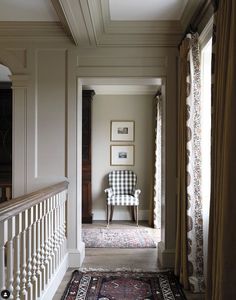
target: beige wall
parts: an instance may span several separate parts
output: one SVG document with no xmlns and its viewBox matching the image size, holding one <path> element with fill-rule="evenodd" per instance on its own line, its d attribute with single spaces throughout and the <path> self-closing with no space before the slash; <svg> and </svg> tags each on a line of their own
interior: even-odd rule
<svg viewBox="0 0 236 300">
<path fill-rule="evenodd" d="M 153 186 L 152 182 L 153 166 L 153 127 L 152 119 L 153 95 L 96 95 L 93 100 L 92 105 L 92 184 L 93 214 L 94 220 L 106 220 L 106 206 L 104 190 L 107 186 L 107 173 L 116 169 L 131 169 L 138 175 L 138 187 L 142 192 L 140 198 L 140 218 L 147 220 L 149 216 L 148 211 L 150 207 L 150 202 L 152 198 L 152 192 Z M 131 120 L 135 121 L 135 142 L 110 142 L 110 120 Z M 135 146 L 135 162 L 134 166 L 110 166 L 110 145 L 118 145 L 131 144 Z M 116 207 L 113 216 L 114 220 L 130 220 L 130 216 L 126 207 Z"/>
</svg>

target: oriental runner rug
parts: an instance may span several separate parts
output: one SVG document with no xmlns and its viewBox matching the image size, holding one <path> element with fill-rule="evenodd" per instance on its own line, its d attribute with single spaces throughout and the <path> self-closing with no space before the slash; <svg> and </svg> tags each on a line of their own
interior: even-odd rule
<svg viewBox="0 0 236 300">
<path fill-rule="evenodd" d="M 84 242 L 86 248 L 157 248 L 157 243 L 153 239 L 151 235 L 148 230 L 139 228 L 131 229 L 122 229 L 100 228 L 82 228 L 82 239 Z"/>
<path fill-rule="evenodd" d="M 158 273 L 150 272 L 99 272 L 95 271 L 91 272 L 86 272 L 74 271 L 71 279 L 67 286 L 67 287 L 61 300 L 177 300 L 187 300 L 173 272 L 156 272 Z"/>
</svg>

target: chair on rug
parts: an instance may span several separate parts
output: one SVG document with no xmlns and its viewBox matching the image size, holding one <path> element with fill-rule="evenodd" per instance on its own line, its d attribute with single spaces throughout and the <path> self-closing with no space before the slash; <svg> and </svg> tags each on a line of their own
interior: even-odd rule
<svg viewBox="0 0 236 300">
<path fill-rule="evenodd" d="M 137 178 L 136 174 L 130 170 L 116 170 L 108 173 L 108 178 L 109 188 L 104 190 L 107 195 L 107 226 L 109 226 L 109 221 L 112 221 L 114 206 L 117 205 L 128 206 L 134 210 L 132 212 L 134 221 L 135 221 L 135 213 L 136 215 L 136 223 L 138 227 L 138 213 L 139 197 L 141 190 L 136 188 Z M 136 209 L 136 214 L 135 212 Z"/>
</svg>

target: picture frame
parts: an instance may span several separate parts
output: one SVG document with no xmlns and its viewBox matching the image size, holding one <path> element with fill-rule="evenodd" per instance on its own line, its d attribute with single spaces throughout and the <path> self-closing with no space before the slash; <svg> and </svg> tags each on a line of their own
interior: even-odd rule
<svg viewBox="0 0 236 300">
<path fill-rule="evenodd" d="M 110 148 L 110 165 L 115 166 L 133 166 L 135 161 L 135 158 L 134 145 L 111 145 Z"/>
<path fill-rule="evenodd" d="M 133 121 L 125 121 L 113 120 L 112 122 L 111 120 L 110 132 L 110 140 L 114 142 L 116 141 L 119 142 L 132 142 L 134 141 L 135 133 L 135 122 Z"/>
</svg>

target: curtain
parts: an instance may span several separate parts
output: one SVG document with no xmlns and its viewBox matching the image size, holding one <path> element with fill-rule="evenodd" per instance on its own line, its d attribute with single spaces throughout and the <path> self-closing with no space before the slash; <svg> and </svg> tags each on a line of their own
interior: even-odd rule
<svg viewBox="0 0 236 300">
<path fill-rule="evenodd" d="M 236 151 L 236 88 L 235 80 L 236 76 L 236 0 L 220 0 L 216 16 L 215 17 L 215 25 L 213 28 L 213 78 L 212 101 L 213 110 L 212 121 L 212 152 L 211 193 L 209 235 L 208 254 L 208 272 L 206 299 L 211 300 L 236 299 L 236 287 L 235 283 L 236 273 L 236 235 L 235 231 L 236 225 L 236 201 L 235 197 L 236 175 L 236 161 L 235 157 Z"/>
<path fill-rule="evenodd" d="M 177 209 L 177 222 L 176 245 L 175 268 L 175 273 L 179 278 L 181 283 L 185 289 L 189 289 L 188 273 L 187 262 L 187 227 L 186 229 L 187 219 L 186 211 L 187 205 L 187 195 L 186 191 L 187 183 L 187 175 L 186 164 L 187 150 L 186 146 L 187 142 L 186 120 L 187 116 L 187 108 L 186 104 L 187 92 L 187 82 L 186 80 L 188 72 L 188 66 L 187 57 L 189 52 L 190 46 L 190 38 L 185 38 L 182 42 L 180 48 L 180 92 L 178 106 L 178 147 L 177 151 L 178 161 L 177 159 L 178 164 L 177 168 L 178 172 Z"/>
<path fill-rule="evenodd" d="M 161 156 L 162 148 L 162 110 L 161 97 L 161 93 L 162 92 L 158 91 L 156 96 L 155 97 L 155 108 L 156 113 L 155 128 L 155 158 L 154 179 L 154 193 L 153 214 L 153 227 L 156 228 L 160 229 L 161 227 L 161 198 L 162 192 L 161 190 L 162 184 L 161 180 L 162 176 L 162 169 L 161 165 L 162 161 L 162 154 Z"/>
<path fill-rule="evenodd" d="M 176 266 L 175 270 L 185 288 L 189 288 L 194 292 L 203 292 L 205 287 L 204 283 L 203 256 L 203 231 L 202 210 L 201 187 L 201 128 L 200 89 L 200 56 L 198 38 L 198 33 L 191 35 L 189 34 L 181 46 L 180 52 L 181 58 L 181 79 L 179 111 L 179 140 L 178 159 L 179 163 L 178 170 L 178 212 L 176 252 Z"/>
</svg>

